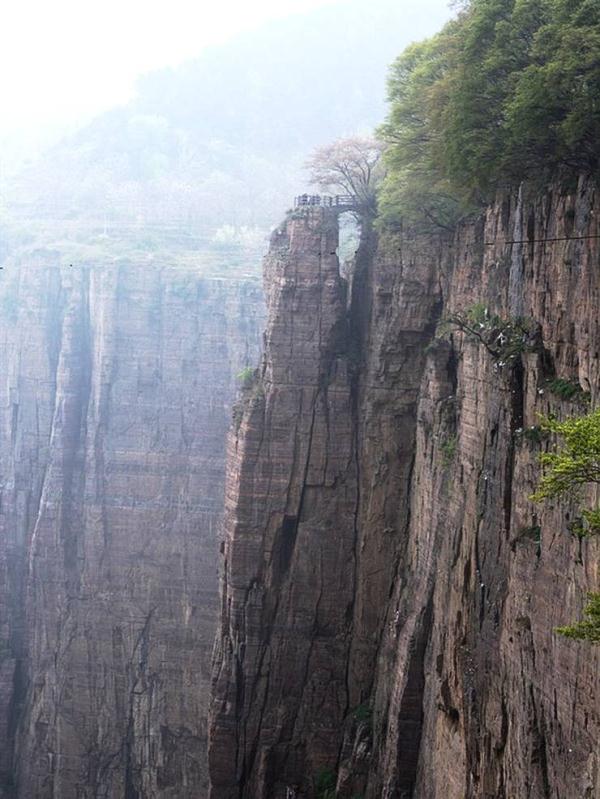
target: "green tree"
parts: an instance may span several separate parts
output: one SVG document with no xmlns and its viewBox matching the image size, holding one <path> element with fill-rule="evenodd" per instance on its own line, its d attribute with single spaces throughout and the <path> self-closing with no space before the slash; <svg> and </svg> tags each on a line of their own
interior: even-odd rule
<svg viewBox="0 0 600 799">
<path fill-rule="evenodd" d="M 536 501 L 568 495 L 578 495 L 585 485 L 600 484 L 600 408 L 586 415 L 561 421 L 545 418 L 542 422 L 542 428 L 557 435 L 562 441 L 562 445 L 552 452 L 544 453 L 539 457 L 545 470 L 537 490 L 531 497 Z M 600 643 L 600 593 L 589 593 L 589 602 L 584 611 L 584 620 L 562 627 L 556 628 L 556 632 L 568 638 Z M 600 532 L 600 508 L 582 511 L 583 522 L 579 530 L 582 535 L 586 535 Z"/>
<path fill-rule="evenodd" d="M 514 363 L 522 353 L 535 348 L 534 327 L 530 320 L 519 318 L 511 318 L 503 319 L 497 315 L 490 312 L 489 308 L 483 304 L 476 304 L 462 311 L 457 311 L 446 317 L 445 324 L 457 328 L 467 335 L 470 339 L 483 345 L 488 352 L 495 360 L 498 366 L 503 366 Z"/>
<path fill-rule="evenodd" d="M 517 78 L 514 91 L 506 107 L 507 157 L 515 169 L 526 158 L 530 169 L 546 169 L 549 164 L 554 167 L 562 165 L 577 169 L 595 170 L 598 166 L 598 142 L 600 135 L 600 9 L 597 2 L 589 0 L 554 0 L 547 23 L 540 28 L 533 40 L 530 62 Z"/>
<path fill-rule="evenodd" d="M 237 379 L 243 388 L 247 388 L 251 387 L 258 373 L 256 369 L 250 366 L 245 366 L 237 375 Z"/>
<path fill-rule="evenodd" d="M 584 416 L 569 418 L 563 421 L 550 418 L 544 418 L 541 425 L 543 429 L 558 436 L 563 445 L 555 447 L 554 451 L 540 454 L 540 461 L 544 471 L 536 492 L 531 496 L 534 501 L 557 497 L 579 495 L 585 486 L 591 484 L 600 484 L 600 408 Z M 600 533 L 600 508 L 584 510 L 582 514 L 587 526 L 583 533 Z"/>
<path fill-rule="evenodd" d="M 390 109 L 386 122 L 380 127 L 378 134 L 387 144 L 384 160 L 388 171 L 380 196 L 380 221 L 391 227 L 398 218 L 399 212 L 411 222 L 419 222 L 422 227 L 451 227 L 461 215 L 460 203 L 445 173 L 444 164 L 444 127 L 440 117 L 447 107 L 453 48 L 453 24 L 433 38 L 411 46 L 396 60 L 391 69 L 388 85 Z"/>
<path fill-rule="evenodd" d="M 589 602 L 584 611 L 585 619 L 568 626 L 560 627 L 556 628 L 556 632 L 568 638 L 579 640 L 586 640 L 596 644 L 600 642 L 600 593 L 588 593 Z"/>
<path fill-rule="evenodd" d="M 547 17 L 548 0 L 479 0 L 472 3 L 468 13 L 464 16 L 460 34 L 460 45 L 448 107 L 445 117 L 447 143 L 446 166 L 449 178 L 456 186 L 464 200 L 486 203 L 491 197 L 497 186 L 511 178 L 506 158 L 508 133 L 505 122 L 506 108 L 520 74 L 530 63 L 537 31 Z"/>
<path fill-rule="evenodd" d="M 388 225 L 404 220 L 426 226 L 451 227 L 462 217 L 489 203 L 498 188 L 517 184 L 525 179 L 544 181 L 559 170 L 597 172 L 600 163 L 600 4 L 595 0 L 472 0 L 437 36 L 408 48 L 392 66 L 388 86 L 390 105 L 388 117 L 378 133 L 387 144 L 385 159 L 389 171 L 380 196 L 381 219 Z"/>
</svg>

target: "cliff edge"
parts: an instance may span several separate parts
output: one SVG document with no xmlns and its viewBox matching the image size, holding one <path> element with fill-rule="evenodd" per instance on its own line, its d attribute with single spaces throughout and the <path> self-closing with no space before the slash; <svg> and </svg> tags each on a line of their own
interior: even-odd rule
<svg viewBox="0 0 600 799">
<path fill-rule="evenodd" d="M 522 432 L 536 428 L 539 413 L 566 415 L 581 412 L 577 397 L 568 399 L 547 388 L 556 378 L 571 382 L 597 402 L 600 344 L 597 191 L 584 175 L 572 190 L 556 185 L 534 195 L 525 190 L 500 196 L 481 218 L 440 236 L 364 231 L 350 290 L 338 273 L 336 216 L 325 207 L 292 214 L 273 236 L 264 271 L 269 310 L 264 361 L 229 440 L 221 622 L 215 655 L 209 741 L 209 767 L 214 799 L 336 796 L 375 799 L 485 799 L 598 797 L 598 741 L 600 726 L 598 651 L 555 635 L 554 628 L 580 615 L 587 591 L 597 589 L 598 543 L 568 533 L 578 510 L 575 502 L 533 504 L 529 498 L 539 477 L 538 455 L 548 442 Z M 527 319 L 530 342 L 505 362 L 458 328 L 439 323 L 479 303 L 505 320 Z"/>
</svg>

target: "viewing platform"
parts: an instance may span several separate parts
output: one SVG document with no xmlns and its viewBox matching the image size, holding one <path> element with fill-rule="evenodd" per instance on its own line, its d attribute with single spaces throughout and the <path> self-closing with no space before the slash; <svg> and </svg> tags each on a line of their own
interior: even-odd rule
<svg viewBox="0 0 600 799">
<path fill-rule="evenodd" d="M 332 196 L 326 195 L 316 195 L 302 194 L 294 198 L 294 208 L 315 207 L 322 207 L 335 209 L 341 213 L 347 211 L 353 211 L 357 209 L 357 203 L 356 198 L 351 195 L 336 195 Z"/>
</svg>

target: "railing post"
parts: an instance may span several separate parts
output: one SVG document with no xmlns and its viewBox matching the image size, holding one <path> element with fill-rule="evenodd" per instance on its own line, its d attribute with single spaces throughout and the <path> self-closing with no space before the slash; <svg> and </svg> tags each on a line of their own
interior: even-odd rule
<svg viewBox="0 0 600 799">
<path fill-rule="evenodd" d="M 350 195 L 313 195 L 303 194 L 294 197 L 294 207 L 313 206 L 344 208 L 352 209 L 357 207 L 357 199 Z"/>
</svg>

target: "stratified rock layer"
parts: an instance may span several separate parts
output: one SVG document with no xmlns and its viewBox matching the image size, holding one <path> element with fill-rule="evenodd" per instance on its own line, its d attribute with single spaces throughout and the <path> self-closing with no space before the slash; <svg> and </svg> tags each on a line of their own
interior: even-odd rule
<svg viewBox="0 0 600 799">
<path fill-rule="evenodd" d="M 599 656 L 596 649 L 558 637 L 552 629 L 580 616 L 587 590 L 598 590 L 598 543 L 573 537 L 567 528 L 579 511 L 576 501 L 535 505 L 528 499 L 539 476 L 538 455 L 550 443 L 522 430 L 537 425 L 537 413 L 580 414 L 585 407 L 552 394 L 547 385 L 554 376 L 579 383 L 596 406 L 600 362 L 598 196 L 592 184 L 582 177 L 576 189 L 501 197 L 479 222 L 462 227 L 454 237 L 366 234 L 357 256 L 350 302 L 336 268 L 336 219 L 328 209 L 314 209 L 290 219 L 274 236 L 265 269 L 269 311 L 263 369 L 229 442 L 222 618 L 215 659 L 209 758 L 213 799 L 272 799 L 316 796 L 318 787 L 337 781 L 337 796 L 376 799 L 559 799 L 600 797 L 598 738 L 600 734 Z M 534 332 L 522 356 L 507 364 L 455 328 L 436 338 L 439 320 L 481 302 L 503 317 L 533 319 Z"/>
<path fill-rule="evenodd" d="M 207 692 L 217 607 L 217 531 L 223 504 L 225 436 L 239 369 L 258 358 L 263 296 L 256 282 L 201 278 L 188 270 L 128 265 L 100 268 L 57 267 L 51 253 L 4 271 L 0 294 L 0 533 L 0 705 L 1 795 L 26 799 L 102 797 L 198 799 L 206 794 L 206 726 Z"/>
<path fill-rule="evenodd" d="M 334 214 L 311 208 L 301 220 L 274 232 L 264 280 L 269 287 L 268 318 L 263 369 L 248 394 L 238 433 L 231 434 L 226 493 L 226 527 L 222 631 L 216 655 L 216 712 L 212 732 L 212 796 L 221 799 L 240 796 L 262 796 L 267 784 L 272 796 L 284 792 L 290 775 L 300 774 L 307 763 L 327 765 L 336 755 L 336 729 L 341 728 L 348 709 L 346 690 L 349 628 L 355 591 L 353 554 L 356 538 L 357 472 L 348 358 L 345 282 L 339 276 L 336 252 L 338 233 Z"/>
</svg>

